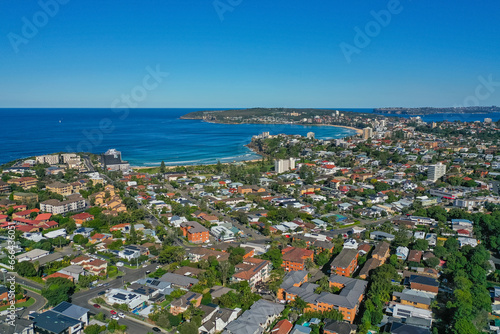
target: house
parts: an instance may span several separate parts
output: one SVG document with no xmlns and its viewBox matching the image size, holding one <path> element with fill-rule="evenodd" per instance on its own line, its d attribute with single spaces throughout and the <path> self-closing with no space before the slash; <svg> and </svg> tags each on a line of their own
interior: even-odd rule
<svg viewBox="0 0 500 334">
<path fill-rule="evenodd" d="M 390 254 L 390 244 L 384 241 L 377 244 L 374 249 L 371 255 L 372 257 L 373 258 L 378 260 L 383 264 L 389 258 Z"/>
<path fill-rule="evenodd" d="M 85 275 L 85 272 L 83 267 L 78 265 L 71 265 L 69 266 L 64 268 L 58 271 L 60 273 L 71 276 L 73 277 L 75 282 L 78 282 L 80 275 Z"/>
<path fill-rule="evenodd" d="M 131 225 L 130 223 L 121 223 L 123 224 L 118 224 L 111 227 L 109 228 L 110 232 L 119 231 L 127 233 L 130 231 Z"/>
<path fill-rule="evenodd" d="M 140 257 L 141 255 L 141 249 L 138 247 L 133 245 L 129 245 L 124 248 L 124 249 L 119 251 L 118 254 L 119 257 L 125 259 L 130 262 L 131 261 Z"/>
<path fill-rule="evenodd" d="M 431 332 L 428 328 L 417 326 L 401 323 L 397 322 L 393 322 L 390 326 L 389 333 L 392 334 L 431 334 Z"/>
<path fill-rule="evenodd" d="M 326 334 L 355 334 L 357 330 L 357 326 L 346 322 L 340 321 L 330 321 L 325 324 L 325 325 L 323 329 L 323 333 Z"/>
<path fill-rule="evenodd" d="M 305 268 L 305 263 L 307 259 L 313 260 L 314 251 L 309 250 L 300 248 L 290 247 L 290 246 L 282 250 L 282 263 L 281 267 L 283 267 L 285 271 L 289 271 L 304 270 Z"/>
<path fill-rule="evenodd" d="M 395 236 L 392 234 L 380 231 L 374 231 L 370 233 L 370 238 L 374 240 L 386 240 L 390 242 L 394 240 Z"/>
<path fill-rule="evenodd" d="M 51 278 L 62 278 L 70 280 L 72 282 L 74 282 L 74 277 L 69 275 L 58 272 L 56 272 L 52 274 L 42 278 L 45 282 L 46 281 Z"/>
<path fill-rule="evenodd" d="M 439 283 L 435 278 L 432 278 L 427 276 L 415 275 L 411 275 L 407 280 L 407 281 L 410 285 L 411 289 L 428 292 L 435 294 L 437 294 L 438 293 Z"/>
<path fill-rule="evenodd" d="M 310 327 L 306 326 L 299 325 L 295 325 L 292 330 L 290 334 L 310 334 L 312 330 Z"/>
<path fill-rule="evenodd" d="M 413 293 L 409 293 L 404 291 L 400 292 L 393 292 L 392 300 L 400 303 L 405 305 L 409 305 L 415 307 L 429 310 L 431 306 L 432 300 L 427 294 L 420 294 L 420 295 Z"/>
<path fill-rule="evenodd" d="M 67 302 L 63 301 L 51 310 L 52 311 L 74 319 L 81 321 L 85 325 L 89 325 L 89 314 L 90 310 L 86 308 L 78 306 L 74 304 Z"/>
<path fill-rule="evenodd" d="M 213 236 L 220 241 L 223 242 L 233 241 L 234 239 L 234 232 L 224 226 L 218 225 L 220 226 L 216 226 L 212 227 L 210 231 Z"/>
<path fill-rule="evenodd" d="M 186 311 L 190 305 L 192 305 L 196 308 L 200 306 L 203 295 L 199 293 L 191 292 L 189 292 L 177 299 L 171 302 L 171 306 L 169 310 L 170 314 L 177 315 Z"/>
<path fill-rule="evenodd" d="M 245 311 L 241 316 L 227 325 L 224 332 L 226 334 L 261 334 L 274 320 L 278 318 L 281 313 L 284 309 L 283 305 L 260 299 L 251 306 L 249 310 Z"/>
<path fill-rule="evenodd" d="M 49 254 L 49 251 L 47 251 L 39 249 L 34 249 L 30 251 L 23 254 L 17 255 L 16 258 L 18 262 L 28 261 L 33 262 Z"/>
<path fill-rule="evenodd" d="M 79 334 L 83 333 L 83 328 L 84 324 L 82 321 L 72 318 L 60 313 L 51 310 L 41 313 L 34 313 L 28 316 L 34 322 L 35 332 L 38 333 L 55 333 L 60 334 L 64 333 L 73 334 Z"/>
<path fill-rule="evenodd" d="M 91 236 L 89 240 L 91 244 L 99 243 L 109 239 L 112 239 L 112 235 L 108 234 L 97 233 L 92 236 Z"/>
<path fill-rule="evenodd" d="M 238 282 L 243 281 L 247 281 L 251 289 L 255 290 L 257 283 L 269 280 L 270 273 L 272 266 L 270 261 L 250 257 L 246 259 L 241 263 L 235 266 L 236 273 L 232 275 L 232 280 Z"/>
<path fill-rule="evenodd" d="M 289 321 L 285 319 L 284 319 L 282 320 L 281 320 L 271 329 L 270 334 L 288 334 L 292 330 L 293 324 Z"/>
<path fill-rule="evenodd" d="M 99 259 L 96 259 L 89 262 L 87 262 L 83 264 L 83 268 L 91 274 L 91 275 L 102 276 L 106 275 L 107 267 L 107 262 Z"/>
<path fill-rule="evenodd" d="M 13 324 L 9 324 L 7 321 L 3 321 L 0 325 L 0 333 L 11 334 L 34 334 L 35 327 L 34 326 L 34 322 L 31 320 L 23 318 L 16 318 Z"/>
<path fill-rule="evenodd" d="M 181 223 L 180 227 L 182 231 L 184 237 L 187 237 L 188 241 L 195 243 L 204 243 L 209 242 L 209 230 L 197 222 L 191 221 Z"/>
<path fill-rule="evenodd" d="M 133 283 L 127 287 L 127 290 L 140 295 L 142 300 L 148 302 L 146 301 L 155 300 L 160 293 L 160 289 L 157 288 L 152 286 L 147 286 L 140 284 L 136 282 L 137 283 Z"/>
<path fill-rule="evenodd" d="M 370 271 L 382 265 L 382 262 L 379 260 L 372 257 L 366 261 L 359 273 L 359 277 L 363 279 L 366 279 L 369 275 Z"/>
<path fill-rule="evenodd" d="M 205 314 L 202 320 L 202 324 L 199 328 L 199 332 L 203 334 L 213 334 L 217 332 L 221 332 L 228 324 L 236 319 L 242 310 L 238 308 L 235 309 L 221 308 L 218 306 L 214 307 L 206 305 L 201 305 L 200 308 Z"/>
<path fill-rule="evenodd" d="M 355 239 L 351 238 L 350 238 L 346 240 L 345 239 L 343 246 L 344 249 L 358 249 L 359 245 L 359 244 Z"/>
<path fill-rule="evenodd" d="M 121 289 L 112 289 L 105 294 L 107 303 L 110 305 L 112 305 L 116 303 L 121 304 L 126 304 L 131 311 L 135 310 L 141 307 L 144 303 L 143 299 L 142 299 L 140 294 Z"/>
<path fill-rule="evenodd" d="M 396 250 L 396 255 L 399 260 L 401 260 L 405 261 L 407 258 L 409 253 L 409 249 L 408 248 L 403 246 L 398 246 Z"/>
<path fill-rule="evenodd" d="M 331 264 L 331 272 L 341 276 L 344 276 L 348 277 L 352 275 L 352 273 L 356 270 L 357 266 L 357 261 L 359 254 L 357 249 L 343 249 L 334 259 Z"/>
<path fill-rule="evenodd" d="M 423 252 L 419 250 L 411 250 L 409 253 L 407 260 L 409 262 L 415 262 L 420 263 L 422 259 Z"/>
<path fill-rule="evenodd" d="M 81 235 L 86 238 L 89 238 L 91 234 L 94 230 L 93 228 L 79 227 L 73 232 L 73 236 L 76 235 Z"/>
<path fill-rule="evenodd" d="M 192 286 L 197 284 L 200 281 L 197 279 L 181 275 L 179 275 L 171 273 L 166 273 L 158 280 L 165 282 L 169 282 L 173 287 L 177 287 L 183 289 L 188 289 Z"/>
</svg>

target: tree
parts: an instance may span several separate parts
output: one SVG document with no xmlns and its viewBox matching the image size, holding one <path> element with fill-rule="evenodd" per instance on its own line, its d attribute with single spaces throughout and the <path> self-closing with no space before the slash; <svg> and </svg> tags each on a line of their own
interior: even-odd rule
<svg viewBox="0 0 500 334">
<path fill-rule="evenodd" d="M 229 273 L 231 269 L 231 263 L 230 265 L 229 261 L 221 261 L 223 262 L 219 262 L 217 267 L 219 272 L 221 276 L 222 285 L 224 286 L 228 277 Z"/>
<path fill-rule="evenodd" d="M 73 241 L 75 243 L 79 245 L 84 245 L 88 243 L 89 242 L 88 238 L 87 238 L 82 235 L 78 234 L 74 236 Z"/>
<path fill-rule="evenodd" d="M 20 262 L 15 265 L 15 269 L 18 274 L 24 277 L 32 277 L 37 275 L 37 271 L 33 263 L 28 261 L 22 261 L 24 262 Z"/>
<path fill-rule="evenodd" d="M 426 265 L 433 268 L 439 265 L 440 261 L 439 258 L 435 257 L 428 258 L 430 259 L 425 260 Z"/>
<path fill-rule="evenodd" d="M 97 324 L 93 324 L 95 325 L 90 325 L 85 328 L 84 331 L 85 334 L 98 334 L 106 330 L 106 327 L 104 326 L 100 326 Z"/>
<path fill-rule="evenodd" d="M 299 310 L 301 313 L 307 307 L 308 303 L 299 297 L 297 296 L 293 302 L 292 301 L 292 306 Z"/>
<path fill-rule="evenodd" d="M 428 249 L 429 245 L 428 246 L 428 241 L 423 239 L 419 239 L 417 240 L 416 240 L 413 246 L 413 249 L 417 250 L 426 251 Z"/>
<path fill-rule="evenodd" d="M 164 174 L 166 172 L 166 168 L 165 163 L 164 161 L 161 161 L 160 168 L 159 170 L 161 174 Z"/>
<path fill-rule="evenodd" d="M 49 278 L 47 281 L 47 287 L 42 290 L 42 295 L 47 299 L 49 306 L 55 306 L 64 301 L 70 301 L 71 296 L 75 289 L 75 284 L 68 279 L 57 277 L 55 278 Z"/>
<path fill-rule="evenodd" d="M 185 251 L 183 247 L 179 246 L 166 246 L 160 253 L 158 259 L 159 262 L 163 264 L 167 264 L 175 262 L 181 262 L 184 257 Z"/>
</svg>

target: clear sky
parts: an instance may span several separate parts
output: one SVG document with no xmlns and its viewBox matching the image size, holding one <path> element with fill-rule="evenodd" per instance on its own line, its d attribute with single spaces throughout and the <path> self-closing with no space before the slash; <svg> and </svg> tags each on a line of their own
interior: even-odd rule
<svg viewBox="0 0 500 334">
<path fill-rule="evenodd" d="M 421 106 L 500 105 L 500 1 L 436 0 L 303 1 L 291 0 L 131 0 L 110 1 L 101 0 L 0 0 L 0 107 L 108 107 L 123 95 L 134 93 L 131 103 L 139 107 L 352 107 Z M 158 84 L 147 74 L 157 68 L 169 76 L 160 76 Z M 53 1 L 63 2 L 55 9 Z"/>
</svg>

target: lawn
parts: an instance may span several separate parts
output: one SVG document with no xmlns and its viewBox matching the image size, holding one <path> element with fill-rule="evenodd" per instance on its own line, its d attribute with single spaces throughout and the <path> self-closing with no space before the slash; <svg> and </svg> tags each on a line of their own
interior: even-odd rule
<svg viewBox="0 0 500 334">
<path fill-rule="evenodd" d="M 16 308 L 19 307 L 28 307 L 34 304 L 37 301 L 33 298 L 30 298 L 29 300 L 25 302 L 19 303 L 16 304 Z M 3 311 L 7 309 L 10 305 L 6 305 L 2 307 L 0 307 L 0 311 Z"/>
</svg>

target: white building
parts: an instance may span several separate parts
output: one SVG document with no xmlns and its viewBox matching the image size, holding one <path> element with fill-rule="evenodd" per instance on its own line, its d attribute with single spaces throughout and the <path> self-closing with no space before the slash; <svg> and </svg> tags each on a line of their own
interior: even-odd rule
<svg viewBox="0 0 500 334">
<path fill-rule="evenodd" d="M 223 226 L 218 225 L 220 226 L 215 226 L 211 228 L 210 233 L 216 238 L 220 241 L 221 241 L 225 242 L 234 240 L 234 233 L 229 229 Z"/>
<path fill-rule="evenodd" d="M 106 295 L 106 300 L 109 305 L 112 305 L 116 303 L 121 304 L 126 304 L 130 310 L 135 310 L 139 306 L 143 304 L 144 302 L 141 297 L 141 295 L 133 292 L 122 289 L 111 289 Z"/>
<path fill-rule="evenodd" d="M 295 158 L 291 158 L 287 159 L 280 159 L 275 161 L 275 169 L 276 173 L 282 173 L 288 171 L 292 169 L 295 169 Z"/>
<path fill-rule="evenodd" d="M 439 178 L 446 174 L 446 165 L 443 164 L 439 162 L 435 165 L 430 165 L 428 169 L 427 175 L 429 180 L 433 182 L 437 181 Z"/>
</svg>

